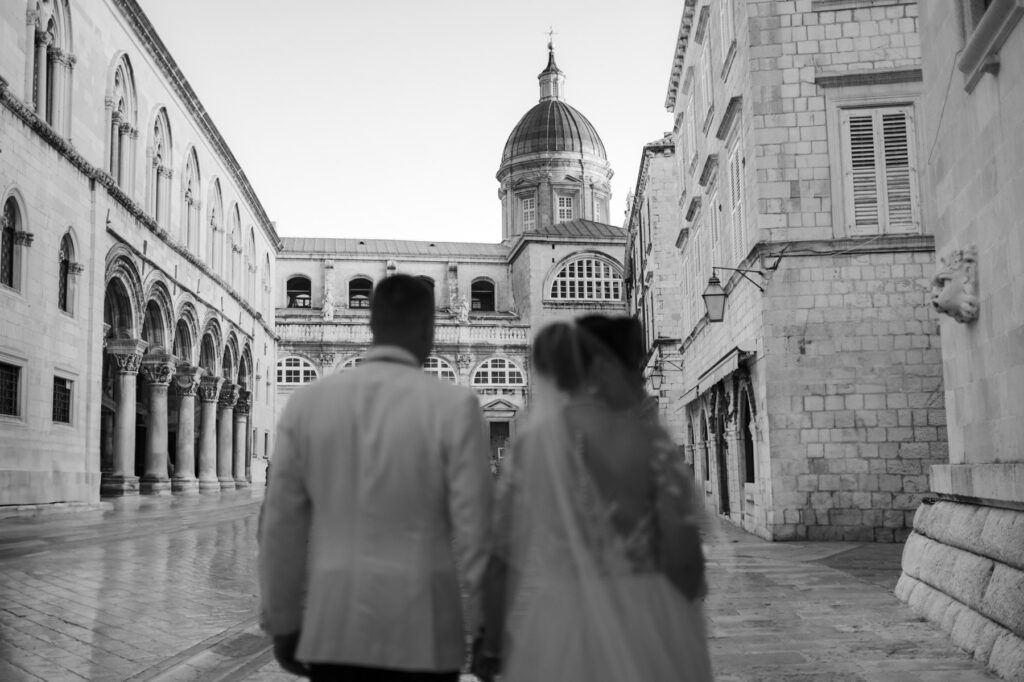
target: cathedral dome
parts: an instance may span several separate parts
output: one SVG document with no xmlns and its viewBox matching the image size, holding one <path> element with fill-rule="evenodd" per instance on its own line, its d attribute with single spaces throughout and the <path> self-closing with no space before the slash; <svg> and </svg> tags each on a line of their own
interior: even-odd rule
<svg viewBox="0 0 1024 682">
<path fill-rule="evenodd" d="M 605 148 L 593 125 L 582 113 L 559 99 L 552 98 L 541 101 L 527 112 L 513 129 L 505 145 L 501 161 L 502 165 L 516 157 L 535 153 L 554 152 L 584 153 L 607 161 Z"/>
</svg>

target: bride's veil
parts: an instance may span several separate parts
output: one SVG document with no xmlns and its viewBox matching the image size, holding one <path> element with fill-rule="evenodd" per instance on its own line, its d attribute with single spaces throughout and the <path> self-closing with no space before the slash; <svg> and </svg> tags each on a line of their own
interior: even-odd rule
<svg viewBox="0 0 1024 682">
<path fill-rule="evenodd" d="M 536 337 L 533 356 L 534 384 L 530 412 L 513 449 L 509 471 L 503 472 L 502 498 L 515 498 L 508 538 L 513 581 L 509 626 L 511 651 L 520 651 L 509 664 L 527 666 L 518 672 L 541 671 L 550 679 L 583 680 L 708 679 L 700 670 L 709 672 L 700 607 L 687 600 L 660 572 L 656 544 L 648 541 L 662 515 L 659 496 L 676 487 L 677 516 L 691 513 L 689 478 L 667 485 L 659 471 L 674 464 L 659 460 L 672 450 L 664 431 L 644 415 L 644 393 L 638 370 L 624 363 L 619 353 L 576 324 L 558 322 L 545 327 Z M 599 465 L 601 459 L 616 466 L 643 467 L 651 474 L 616 477 L 615 471 Z M 643 483 L 655 499 L 647 504 L 648 526 L 636 511 L 644 493 L 629 488 Z M 697 676 L 679 675 L 680 654 L 693 665 Z M 513 499 L 501 499 L 498 505 L 509 505 Z"/>
</svg>

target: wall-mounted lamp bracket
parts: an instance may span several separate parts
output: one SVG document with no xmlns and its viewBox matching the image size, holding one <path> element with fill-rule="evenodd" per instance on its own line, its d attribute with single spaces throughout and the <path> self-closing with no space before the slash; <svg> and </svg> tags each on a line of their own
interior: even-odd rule
<svg viewBox="0 0 1024 682">
<path fill-rule="evenodd" d="M 713 266 L 712 271 L 722 270 L 726 270 L 740 273 L 742 276 L 753 284 L 763 293 L 765 290 L 763 286 L 759 284 L 749 277 L 747 273 L 755 273 L 764 278 L 765 276 L 763 271 L 759 270 L 738 269 L 719 266 Z"/>
</svg>

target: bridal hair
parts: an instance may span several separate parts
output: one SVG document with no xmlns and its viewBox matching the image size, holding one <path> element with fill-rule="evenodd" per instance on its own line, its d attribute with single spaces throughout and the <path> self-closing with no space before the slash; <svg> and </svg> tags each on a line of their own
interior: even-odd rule
<svg viewBox="0 0 1024 682">
<path fill-rule="evenodd" d="M 534 340 L 533 353 L 533 364 L 536 371 L 551 381 L 562 391 L 568 394 L 587 394 L 614 408 L 634 407 L 643 397 L 642 387 L 635 379 L 637 372 L 627 365 L 617 351 L 577 323 L 554 322 L 540 330 Z"/>
</svg>

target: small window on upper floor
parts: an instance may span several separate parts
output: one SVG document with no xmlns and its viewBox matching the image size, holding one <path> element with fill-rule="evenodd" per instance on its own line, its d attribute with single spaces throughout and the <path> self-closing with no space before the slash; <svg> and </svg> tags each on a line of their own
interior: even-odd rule
<svg viewBox="0 0 1024 682">
<path fill-rule="evenodd" d="M 920 228 L 914 121 L 910 105 L 859 109 L 845 109 L 841 111 L 844 193 L 843 197 L 847 234 L 851 236 L 868 234 L 917 232 Z"/>
<path fill-rule="evenodd" d="M 288 279 L 286 284 L 287 294 L 287 308 L 311 308 L 311 282 L 309 278 L 301 276 L 297 276 Z"/>
<path fill-rule="evenodd" d="M 302 384 L 314 382 L 318 377 L 315 366 L 309 361 L 297 356 L 285 357 L 277 363 L 277 384 Z"/>
<path fill-rule="evenodd" d="M 533 196 L 527 196 L 520 199 L 522 226 L 523 231 L 530 231 L 536 229 L 536 198 Z"/>
<path fill-rule="evenodd" d="M 31 242 L 31 236 L 24 231 L 20 210 L 13 196 L 8 198 L 4 204 L 2 216 L 0 216 L 0 284 L 21 291 L 23 251 Z"/>
<path fill-rule="evenodd" d="M 367 309 L 369 307 L 373 284 L 371 280 L 367 278 L 358 277 L 349 281 L 348 300 L 348 304 L 349 308 Z"/>
<path fill-rule="evenodd" d="M 18 417 L 21 413 L 21 375 L 22 367 L 4 362 L 0 362 L 0 415 Z"/>
<path fill-rule="evenodd" d="M 495 286 L 493 282 L 485 279 L 478 279 L 472 282 L 471 289 L 471 309 L 474 311 L 495 311 Z"/>
<path fill-rule="evenodd" d="M 59 423 L 72 424 L 73 404 L 72 405 L 73 394 L 72 389 L 73 385 L 73 381 L 64 377 L 55 376 L 53 380 L 52 421 Z"/>
<path fill-rule="evenodd" d="M 74 286 L 76 275 L 81 266 L 76 263 L 73 243 L 70 234 L 65 234 L 61 241 L 59 253 L 58 288 L 58 303 L 60 310 L 70 314 L 74 309 Z"/>
<path fill-rule="evenodd" d="M 557 222 L 566 222 L 574 219 L 574 198 L 570 195 L 557 195 Z"/>
</svg>

